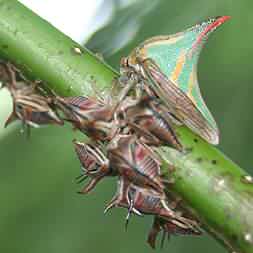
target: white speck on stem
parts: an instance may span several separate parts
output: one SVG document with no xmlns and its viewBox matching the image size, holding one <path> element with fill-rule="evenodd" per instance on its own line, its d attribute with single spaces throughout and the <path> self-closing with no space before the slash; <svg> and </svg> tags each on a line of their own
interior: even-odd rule
<svg viewBox="0 0 253 253">
<path fill-rule="evenodd" d="M 249 175 L 245 175 L 246 176 L 243 176 L 242 180 L 245 184 L 246 183 L 252 184 L 253 182 L 253 177 Z"/>
<path fill-rule="evenodd" d="M 223 187 L 225 185 L 225 181 L 226 180 L 222 179 L 218 181 L 218 185 L 221 187 Z"/>
<path fill-rule="evenodd" d="M 253 239 L 251 234 L 250 233 L 246 233 L 244 236 L 245 241 L 250 242 L 248 243 L 253 243 Z"/>
<path fill-rule="evenodd" d="M 217 179 L 214 184 L 214 191 L 217 192 L 221 191 L 225 186 L 225 180 L 223 179 Z"/>
<path fill-rule="evenodd" d="M 80 48 L 76 47 L 73 48 L 73 49 L 76 54 L 81 55 L 82 54 L 82 50 Z"/>
</svg>

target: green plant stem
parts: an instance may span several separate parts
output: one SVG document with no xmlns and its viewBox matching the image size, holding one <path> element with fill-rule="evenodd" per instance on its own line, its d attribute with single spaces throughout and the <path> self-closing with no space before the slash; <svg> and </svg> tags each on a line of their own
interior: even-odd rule
<svg viewBox="0 0 253 253">
<path fill-rule="evenodd" d="M 244 253 L 253 252 L 253 184 L 245 180 L 246 172 L 231 161 L 215 148 L 199 138 L 184 127 L 178 127 L 177 131 L 183 144 L 186 148 L 187 153 L 181 153 L 165 147 L 158 151 L 164 159 L 162 170 L 170 180 L 175 181 L 170 189 L 181 197 L 196 216 L 201 220 L 208 231 L 232 251 Z M 90 95 L 89 83 L 95 83 L 100 90 L 110 88 L 113 79 L 119 75 L 113 69 L 106 65 L 84 48 L 83 48 L 15 0 L 0 0 L 0 56 L 16 64 L 31 77 L 42 80 L 58 94 L 64 96 L 85 94 Z"/>
</svg>

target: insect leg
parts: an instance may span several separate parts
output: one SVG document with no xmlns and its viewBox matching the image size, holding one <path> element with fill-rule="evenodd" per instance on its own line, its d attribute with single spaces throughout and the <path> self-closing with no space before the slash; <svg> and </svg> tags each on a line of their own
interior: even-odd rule
<svg viewBox="0 0 253 253">
<path fill-rule="evenodd" d="M 117 111 L 118 108 L 121 103 L 125 98 L 129 92 L 138 82 L 135 78 L 130 78 L 125 75 L 124 75 L 120 77 L 119 77 L 118 81 L 123 87 L 120 91 L 116 99 L 115 100 L 114 105 L 112 110 L 113 114 Z"/>
<path fill-rule="evenodd" d="M 125 230 L 127 230 L 131 215 L 134 205 L 134 203 L 133 199 L 129 199 L 129 205 L 128 212 L 126 218 L 125 226 Z"/>
<path fill-rule="evenodd" d="M 78 176 L 75 178 L 75 179 L 78 184 L 83 182 L 84 181 L 88 178 L 88 175 L 86 174 L 82 174 Z"/>
<path fill-rule="evenodd" d="M 6 121 L 4 125 L 5 128 L 10 124 L 16 120 L 17 120 L 17 117 L 15 112 L 13 111 Z"/>
<path fill-rule="evenodd" d="M 83 187 L 78 193 L 82 194 L 86 194 L 88 193 L 93 189 L 94 189 L 97 184 L 104 176 L 102 175 L 91 179 L 88 183 L 88 184 Z"/>
<path fill-rule="evenodd" d="M 123 206 L 128 205 L 128 201 L 127 199 L 130 182 L 122 177 L 121 176 L 118 180 L 118 184 L 116 193 L 113 198 L 106 207 L 104 211 L 104 213 L 108 212 L 111 208 L 119 206 Z"/>
</svg>

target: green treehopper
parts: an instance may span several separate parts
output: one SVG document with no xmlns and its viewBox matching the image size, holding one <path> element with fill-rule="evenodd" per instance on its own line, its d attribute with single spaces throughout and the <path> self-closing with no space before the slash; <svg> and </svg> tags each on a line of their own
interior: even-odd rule
<svg viewBox="0 0 253 253">
<path fill-rule="evenodd" d="M 126 76 L 130 79 L 129 86 L 138 83 L 141 88 L 147 92 L 153 94 L 159 98 L 165 107 L 165 110 L 177 120 L 188 127 L 197 134 L 210 143 L 215 145 L 219 143 L 219 132 L 216 123 L 208 109 L 201 95 L 197 78 L 197 64 L 200 53 L 210 33 L 227 20 L 229 19 L 229 16 L 220 16 L 222 17 L 211 18 L 184 31 L 171 36 L 158 36 L 147 40 L 137 47 L 132 52 L 127 58 L 123 58 L 121 62 L 121 72 L 124 77 Z M 125 88 L 126 94 L 130 89 L 130 87 Z"/>
</svg>

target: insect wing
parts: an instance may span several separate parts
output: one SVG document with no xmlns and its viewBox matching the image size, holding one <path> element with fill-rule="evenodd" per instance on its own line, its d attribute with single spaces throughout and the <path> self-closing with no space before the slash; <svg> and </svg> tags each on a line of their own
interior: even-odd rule
<svg viewBox="0 0 253 253">
<path fill-rule="evenodd" d="M 87 97 L 83 96 L 78 96 L 74 97 L 67 97 L 63 99 L 67 102 L 66 103 L 74 107 L 78 108 L 82 110 L 89 110 L 96 109 L 98 107 L 98 103 L 97 101 Z"/>
<path fill-rule="evenodd" d="M 160 165 L 158 161 L 152 156 L 152 151 L 148 149 L 145 145 L 138 141 L 136 141 L 136 144 L 131 146 L 132 147 L 132 151 L 134 162 L 139 169 L 140 172 L 145 175 L 151 178 L 161 177 L 160 176 Z"/>
<path fill-rule="evenodd" d="M 216 125 L 216 123 L 211 125 L 203 116 L 196 106 L 183 91 L 178 88 L 175 83 L 170 80 L 153 64 L 146 64 L 145 67 L 146 72 L 149 77 L 156 92 L 159 97 L 166 106 L 171 113 L 175 114 L 180 121 L 181 121 L 193 131 L 199 135 L 204 139 L 210 143 L 216 145 L 219 141 L 219 131 Z"/>
<path fill-rule="evenodd" d="M 47 98 L 44 97 L 36 94 L 30 94 L 29 96 L 27 95 L 17 95 L 17 96 L 14 100 L 15 112 L 18 118 L 19 118 L 32 126 L 36 126 L 48 124 L 54 124 L 63 125 L 64 123 L 48 104 Z"/>
<path fill-rule="evenodd" d="M 66 98 L 58 97 L 56 98 L 56 102 L 57 104 L 67 117 L 67 120 L 74 122 L 78 125 L 84 125 L 88 123 L 88 122 L 101 121 L 108 121 L 110 120 L 112 115 L 110 106 L 98 100 L 94 99 L 90 97 L 80 96 L 76 96 L 78 97 L 64 97 Z"/>
<path fill-rule="evenodd" d="M 185 225 L 179 224 L 181 225 L 175 224 L 175 223 L 173 219 L 169 220 L 167 220 L 157 216 L 156 217 L 155 215 L 153 224 L 151 229 L 149 232 L 147 243 L 154 249 L 156 245 L 156 240 L 158 235 L 162 230 L 163 232 L 163 236 L 161 242 L 161 246 L 162 248 L 164 241 L 166 233 L 169 240 L 171 234 L 172 235 L 201 235 L 201 232 L 198 226 L 193 226 Z"/>
<path fill-rule="evenodd" d="M 76 121 L 78 121 L 77 116 L 81 117 L 84 119 L 88 120 L 88 115 L 90 110 L 92 110 L 96 109 L 96 105 L 95 101 L 83 96 L 79 96 L 75 97 L 67 97 L 63 98 L 61 97 L 57 97 L 56 100 L 57 105 L 61 108 L 69 120 Z"/>
</svg>

